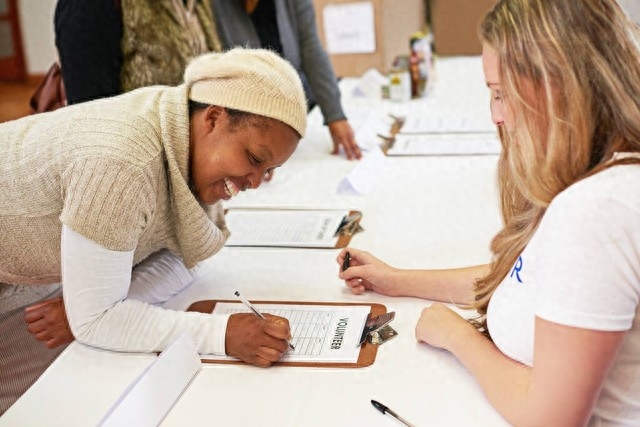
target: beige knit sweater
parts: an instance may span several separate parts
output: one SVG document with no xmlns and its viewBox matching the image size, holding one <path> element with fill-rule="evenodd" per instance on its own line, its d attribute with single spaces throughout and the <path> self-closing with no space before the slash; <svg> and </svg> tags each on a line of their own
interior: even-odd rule
<svg viewBox="0 0 640 427">
<path fill-rule="evenodd" d="M 0 283 L 17 284 L 46 284 L 60 281 L 60 240 L 62 224 L 109 249 L 119 251 L 135 250 L 134 265 L 164 247 L 182 259 L 188 268 L 219 251 L 228 236 L 220 203 L 210 207 L 202 206 L 189 189 L 189 122 L 186 86 L 144 88 L 118 97 L 80 104 L 2 124 L 0 132 Z"/>
</svg>

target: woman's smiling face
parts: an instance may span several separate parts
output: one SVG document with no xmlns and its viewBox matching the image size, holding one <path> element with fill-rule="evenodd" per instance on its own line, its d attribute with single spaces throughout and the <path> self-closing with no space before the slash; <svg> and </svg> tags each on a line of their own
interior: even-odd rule
<svg viewBox="0 0 640 427">
<path fill-rule="evenodd" d="M 228 200 L 248 188 L 259 188 L 266 173 L 283 164 L 294 152 L 300 139 L 299 135 L 289 126 L 277 120 L 260 116 L 243 117 L 236 121 L 224 107 L 210 106 L 192 113 L 191 121 L 190 164 L 190 185 L 196 196 L 202 203 L 210 205 L 222 200 Z"/>
</svg>

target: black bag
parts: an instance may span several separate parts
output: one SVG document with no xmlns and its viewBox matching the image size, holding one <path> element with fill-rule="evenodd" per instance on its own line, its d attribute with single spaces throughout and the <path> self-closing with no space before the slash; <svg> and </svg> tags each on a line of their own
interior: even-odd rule
<svg viewBox="0 0 640 427">
<path fill-rule="evenodd" d="M 61 70 L 57 61 L 50 68 L 45 77 L 36 90 L 29 101 L 32 114 L 56 110 L 61 107 L 64 107 L 67 103 L 62 77 Z"/>
</svg>

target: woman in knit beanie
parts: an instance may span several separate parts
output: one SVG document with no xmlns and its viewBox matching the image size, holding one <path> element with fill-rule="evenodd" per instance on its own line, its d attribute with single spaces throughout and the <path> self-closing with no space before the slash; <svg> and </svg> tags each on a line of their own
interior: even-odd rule
<svg viewBox="0 0 640 427">
<path fill-rule="evenodd" d="M 22 394 L 73 337 L 84 344 L 114 350 L 148 352 L 162 351 L 184 331 L 189 331 L 201 353 L 230 355 L 259 366 L 270 366 L 287 350 L 290 330 L 286 319 L 274 317 L 265 322 L 250 314 L 216 315 L 165 310 L 156 306 L 189 285 L 199 262 L 217 253 L 228 236 L 220 203 L 247 189 L 259 187 L 265 174 L 284 163 L 291 156 L 306 128 L 306 100 L 297 72 L 284 60 L 269 51 L 238 48 L 222 54 L 212 53 L 196 58 L 186 69 L 184 84 L 176 87 L 156 86 L 139 89 L 120 96 L 72 106 L 0 125 L 0 232 L 4 237 L 0 250 L 0 366 L 0 415 Z M 55 297 L 61 287 L 64 300 Z"/>
</svg>

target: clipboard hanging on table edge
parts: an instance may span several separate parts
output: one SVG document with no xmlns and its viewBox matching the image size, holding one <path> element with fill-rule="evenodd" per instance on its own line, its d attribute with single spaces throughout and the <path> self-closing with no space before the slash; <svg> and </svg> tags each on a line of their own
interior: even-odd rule
<svg viewBox="0 0 640 427">
<path fill-rule="evenodd" d="M 314 246 L 278 244 L 244 244 L 230 245 L 236 247 L 257 247 L 302 248 L 325 249 L 337 249 L 347 247 L 353 235 L 365 230 L 360 223 L 363 216 L 362 212 L 358 210 L 350 210 L 342 219 L 335 232 L 334 237 L 339 237 L 333 246 Z M 336 210 L 337 209 L 293 208 L 265 207 L 246 207 L 244 208 L 228 208 L 223 210 L 225 215 L 231 210 L 254 211 L 262 211 L 266 212 L 273 211 L 279 211 L 316 212 Z"/>
<path fill-rule="evenodd" d="M 373 364 L 375 360 L 379 345 L 373 344 L 368 340 L 361 344 L 357 363 L 333 362 L 274 362 L 274 366 L 320 367 L 335 368 L 357 368 L 369 366 Z M 337 302 L 312 302 L 290 301 L 252 301 L 253 304 L 304 305 L 339 306 L 370 306 L 369 318 L 374 318 L 387 313 L 387 309 L 385 305 L 377 303 L 359 303 Z M 237 303 L 237 300 L 203 300 L 192 303 L 186 311 L 206 313 L 211 313 L 214 309 L 217 302 L 230 302 Z M 247 363 L 240 360 L 221 360 L 201 359 L 202 363 L 229 364 L 243 365 Z"/>
</svg>

